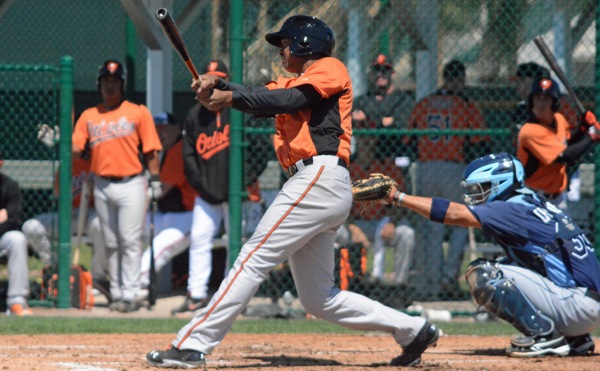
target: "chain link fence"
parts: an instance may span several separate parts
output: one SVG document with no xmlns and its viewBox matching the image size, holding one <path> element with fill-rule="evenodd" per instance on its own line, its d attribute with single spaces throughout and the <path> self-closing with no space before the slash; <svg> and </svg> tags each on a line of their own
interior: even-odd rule
<svg viewBox="0 0 600 371">
<path fill-rule="evenodd" d="M 243 83 L 249 86 L 261 85 L 288 73 L 282 68 L 278 50 L 267 43 L 263 35 L 279 28 L 287 16 L 309 13 L 327 22 L 337 35 L 334 55 L 345 63 L 351 75 L 355 93 L 355 114 L 351 174 L 355 179 L 376 171 L 392 174 L 407 192 L 431 196 L 441 196 L 459 200 L 459 176 L 466 162 L 489 152 L 516 152 L 517 106 L 527 98 L 521 95 L 517 67 L 530 61 L 549 68 L 532 39 L 541 34 L 550 46 L 586 108 L 594 111 L 597 93 L 596 25 L 599 1 L 533 0 L 480 1 L 392 0 L 263 1 L 249 0 L 243 2 Z M 416 301 L 467 300 L 468 295 L 463 277 L 467 262 L 476 256 L 499 253 L 478 231 L 434 227 L 419 216 L 381 206 L 354 210 L 338 237 L 336 283 L 403 310 Z M 69 53 L 74 58 L 75 116 L 99 100 L 94 81 L 97 66 L 110 57 L 126 61 L 129 71 L 127 89 L 129 98 L 144 104 L 147 78 L 146 47 L 118 0 L 87 1 L 56 1 L 51 8 L 44 2 L 15 2 L 2 13 L 0 63 L 43 63 Z M 0 144 L 5 158 L 14 161 L 44 161 L 43 170 L 16 165 L 38 176 L 52 173 L 57 161 L 56 153 L 40 144 L 35 137 L 37 124 L 56 122 L 56 99 L 51 72 L 0 70 L 0 94 L 7 90 L 19 92 L 1 100 Z M 230 16 L 232 1 L 166 1 L 148 1 L 143 4 L 168 7 L 179 22 L 193 60 L 199 68 L 214 57 L 229 62 L 231 54 Z M 240 188 L 259 185 L 261 202 L 244 204 L 244 234 L 250 232 L 285 180 L 272 148 L 273 120 L 244 115 L 243 169 L 244 181 Z M 576 220 L 596 236 L 595 151 L 591 151 L 571 172 L 570 210 Z M 173 113 L 180 121 L 194 102 L 189 86 L 189 73 L 175 55 L 173 63 Z M 440 89 L 453 90 L 465 104 L 463 110 L 427 116 L 426 107 L 417 110 L 420 101 Z M 289 270 L 283 265 L 262 285 L 257 295 L 280 298 L 287 290 L 295 294 Z M 27 215 L 55 207 L 47 181 L 43 186 L 25 187 Z M 573 102 L 566 96 L 561 109 L 573 125 L 577 123 Z M 445 77 L 464 77 L 464 86 L 444 86 Z M 389 222 L 393 226 L 395 238 L 376 238 Z M 359 227 L 367 239 L 349 238 Z"/>
</svg>

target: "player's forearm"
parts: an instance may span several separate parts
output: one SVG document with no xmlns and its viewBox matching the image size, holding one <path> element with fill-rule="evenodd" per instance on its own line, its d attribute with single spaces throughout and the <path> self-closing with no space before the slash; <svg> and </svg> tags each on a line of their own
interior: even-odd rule
<svg viewBox="0 0 600 371">
<path fill-rule="evenodd" d="M 427 219 L 445 224 L 459 226 L 481 228 L 479 221 L 475 217 L 469 210 L 468 207 L 462 204 L 443 199 L 417 196 L 406 194 L 402 192 L 398 193 L 398 191 L 394 186 L 387 198 L 388 203 L 407 208 L 418 213 Z"/>
<path fill-rule="evenodd" d="M 158 176 L 159 174 L 159 160 L 156 151 L 152 151 L 150 152 L 145 154 L 146 162 L 148 169 L 149 172 L 151 176 Z"/>
</svg>

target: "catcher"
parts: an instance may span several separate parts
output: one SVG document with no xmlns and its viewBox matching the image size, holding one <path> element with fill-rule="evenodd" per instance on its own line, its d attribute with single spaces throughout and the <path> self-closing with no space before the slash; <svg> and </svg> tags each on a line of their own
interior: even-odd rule
<svg viewBox="0 0 600 371">
<path fill-rule="evenodd" d="M 595 347 L 590 333 L 600 326 L 597 313 L 600 308 L 600 268 L 593 247 L 583 231 L 566 214 L 544 198 L 524 186 L 524 168 L 518 159 L 506 153 L 486 155 L 471 162 L 464 170 L 462 185 L 467 190 L 463 197 L 465 205 L 438 198 L 420 197 L 406 194 L 397 189 L 395 182 L 384 174 L 372 174 L 369 179 L 358 180 L 353 183 L 353 197 L 356 202 L 382 202 L 410 209 L 435 222 L 458 226 L 478 228 L 501 245 L 506 255 L 495 261 L 478 259 L 470 263 L 465 276 L 473 299 L 491 313 L 508 322 L 524 335 L 511 340 L 507 355 L 515 357 L 535 357 L 548 355 L 573 356 L 592 354 Z"/>
</svg>

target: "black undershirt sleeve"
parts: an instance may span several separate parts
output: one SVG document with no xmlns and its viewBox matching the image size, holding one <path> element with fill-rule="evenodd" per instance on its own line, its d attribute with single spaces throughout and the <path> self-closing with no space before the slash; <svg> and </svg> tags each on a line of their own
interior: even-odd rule
<svg viewBox="0 0 600 371">
<path fill-rule="evenodd" d="M 555 162 L 568 164 L 572 164 L 579 160 L 587 151 L 594 143 L 590 136 L 586 134 L 587 135 L 580 136 L 578 141 L 569 143 L 568 147 L 559 155 Z"/>
<path fill-rule="evenodd" d="M 284 113 L 293 113 L 310 107 L 321 99 L 321 95 L 310 85 L 302 85 L 298 87 L 286 89 L 278 89 L 270 90 L 264 87 L 254 88 L 247 88 L 241 85 L 220 80 L 220 82 L 214 87 L 220 90 L 233 91 L 232 103 L 232 107 L 246 113 L 261 115 L 274 115 Z"/>
</svg>

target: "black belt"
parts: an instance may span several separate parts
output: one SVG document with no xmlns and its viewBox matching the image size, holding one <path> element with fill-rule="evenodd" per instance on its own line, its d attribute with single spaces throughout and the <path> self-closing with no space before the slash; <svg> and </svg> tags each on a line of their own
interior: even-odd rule
<svg viewBox="0 0 600 371">
<path fill-rule="evenodd" d="M 585 296 L 591 298 L 596 301 L 599 302 L 600 302 L 600 294 L 597 292 L 593 290 L 587 289 L 584 295 Z"/>
<path fill-rule="evenodd" d="M 298 172 L 298 169 L 296 165 L 292 165 L 287 169 L 287 173 L 290 177 L 294 175 Z M 315 162 L 314 161 L 312 157 L 310 158 L 301 160 L 302 162 L 305 166 L 311 165 Z M 338 159 L 337 164 L 347 169 L 347 165 L 345 161 L 341 158 L 338 157 Z"/>
<path fill-rule="evenodd" d="M 99 177 L 104 179 L 110 182 L 121 182 L 130 180 L 140 175 L 140 173 L 129 176 L 122 177 L 110 176 L 102 176 L 98 175 Z"/>
</svg>

